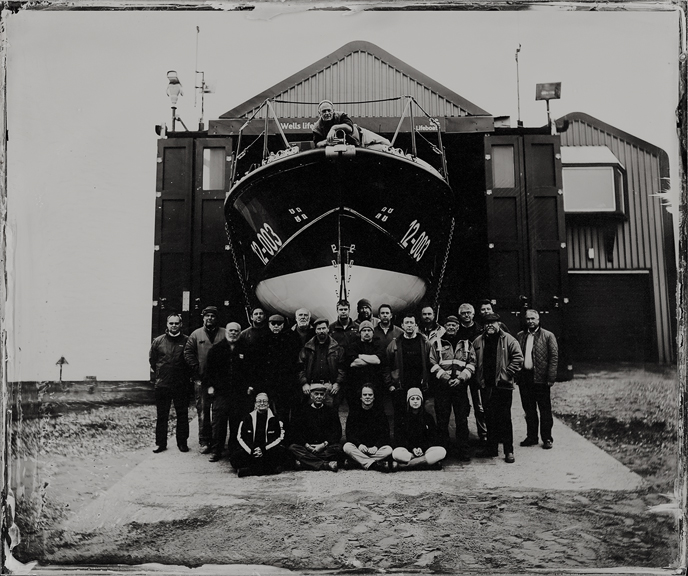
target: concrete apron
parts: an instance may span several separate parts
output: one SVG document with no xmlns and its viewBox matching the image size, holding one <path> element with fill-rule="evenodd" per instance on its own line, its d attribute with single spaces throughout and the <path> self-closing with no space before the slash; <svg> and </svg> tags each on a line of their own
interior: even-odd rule
<svg viewBox="0 0 688 576">
<path fill-rule="evenodd" d="M 393 493 L 415 495 L 431 492 L 459 494 L 474 490 L 498 488 L 584 491 L 589 490 L 631 491 L 642 487 L 641 477 L 556 419 L 553 430 L 554 448 L 546 451 L 541 445 L 523 448 L 517 444 L 526 437 L 525 424 L 519 395 L 516 389 L 512 410 L 516 463 L 505 464 L 501 447 L 499 458 L 473 459 L 468 463 L 460 463 L 449 457 L 442 471 L 418 471 L 389 474 L 359 470 L 343 470 L 335 474 L 331 472 L 284 472 L 275 476 L 238 478 L 226 457 L 218 463 L 208 463 L 208 456 L 199 454 L 197 418 L 190 423 L 189 453 L 179 453 L 172 438 L 166 452 L 151 455 L 102 495 L 79 511 L 61 526 L 65 531 L 92 532 L 103 528 L 110 529 L 133 522 L 150 523 L 183 519 L 195 516 L 201 509 L 220 508 L 243 502 L 249 497 L 268 497 L 280 495 L 298 500 L 325 499 L 356 492 L 388 495 Z M 471 413 L 472 435 L 475 435 L 475 423 Z"/>
</svg>

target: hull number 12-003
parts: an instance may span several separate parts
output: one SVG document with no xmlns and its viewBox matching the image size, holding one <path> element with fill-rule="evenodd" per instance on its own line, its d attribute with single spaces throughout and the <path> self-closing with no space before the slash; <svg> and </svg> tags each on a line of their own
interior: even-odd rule
<svg viewBox="0 0 688 576">
<path fill-rule="evenodd" d="M 412 257 L 418 262 L 421 260 L 430 244 L 431 240 L 425 232 L 420 230 L 420 225 L 417 220 L 413 220 L 411 223 L 409 228 L 401 240 L 401 245 L 405 248 L 411 246 L 409 252 Z"/>
<path fill-rule="evenodd" d="M 258 257 L 264 265 L 268 263 L 269 259 L 267 255 L 272 256 L 277 253 L 277 252 L 283 243 L 279 236 L 275 232 L 270 225 L 266 223 L 258 230 L 257 237 L 258 242 L 254 241 L 250 244 L 253 251 Z"/>
</svg>

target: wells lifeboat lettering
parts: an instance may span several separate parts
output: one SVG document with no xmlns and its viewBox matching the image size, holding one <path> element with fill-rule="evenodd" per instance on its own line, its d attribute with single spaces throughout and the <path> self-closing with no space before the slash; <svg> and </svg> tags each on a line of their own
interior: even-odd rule
<svg viewBox="0 0 688 576">
<path fill-rule="evenodd" d="M 408 248 L 411 245 L 409 252 L 412 257 L 418 262 L 422 259 L 431 241 L 426 232 L 420 230 L 420 225 L 417 220 L 413 220 L 408 230 L 402 238 L 400 243 L 404 248 Z M 421 233 L 416 237 L 419 231 Z"/>
</svg>

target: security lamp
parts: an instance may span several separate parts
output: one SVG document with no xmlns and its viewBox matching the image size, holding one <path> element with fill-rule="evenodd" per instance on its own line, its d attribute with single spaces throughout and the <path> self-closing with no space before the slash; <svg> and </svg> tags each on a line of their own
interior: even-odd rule
<svg viewBox="0 0 688 576">
<path fill-rule="evenodd" d="M 550 128 L 553 135 L 556 134 L 556 126 L 552 123 L 550 113 L 550 100 L 555 99 L 561 99 L 561 82 L 556 82 L 554 83 L 548 83 L 536 84 L 536 101 L 545 100 L 547 109 L 547 123 Z"/>
<path fill-rule="evenodd" d="M 172 70 L 167 72 L 167 76 L 169 80 L 169 84 L 167 89 L 167 93 L 171 100 L 172 106 L 176 106 L 179 95 L 183 95 L 182 86 L 178 78 L 176 71 Z"/>
</svg>

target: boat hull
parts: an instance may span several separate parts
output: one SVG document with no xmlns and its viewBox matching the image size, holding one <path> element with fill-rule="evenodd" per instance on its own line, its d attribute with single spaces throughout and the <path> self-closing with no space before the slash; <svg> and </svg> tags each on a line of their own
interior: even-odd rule
<svg viewBox="0 0 688 576">
<path fill-rule="evenodd" d="M 385 152 L 341 147 L 350 155 L 334 153 L 332 149 L 318 149 L 289 156 L 261 167 L 238 182 L 231 190 L 225 204 L 225 214 L 242 257 L 244 275 L 260 302 L 269 309 L 292 315 L 297 308 L 306 307 L 314 313 L 332 317 L 343 285 L 349 300 L 370 299 L 375 306 L 387 301 L 398 311 L 415 306 L 436 283 L 436 277 L 445 255 L 451 221 L 451 189 L 435 170 L 422 163 Z"/>
</svg>

